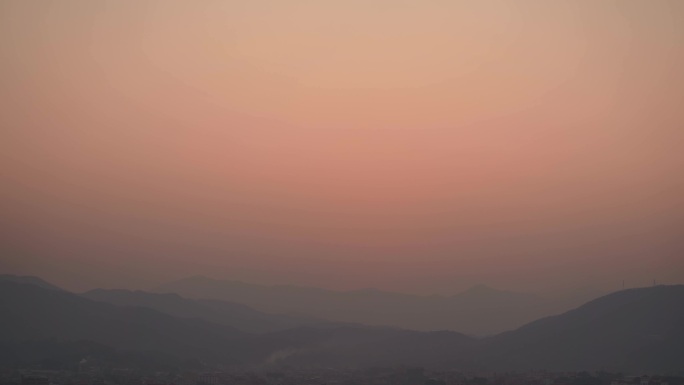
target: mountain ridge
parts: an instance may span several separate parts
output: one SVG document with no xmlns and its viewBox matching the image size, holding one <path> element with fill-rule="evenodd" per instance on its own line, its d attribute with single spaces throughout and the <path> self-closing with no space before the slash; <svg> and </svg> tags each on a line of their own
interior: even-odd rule
<svg viewBox="0 0 684 385">
<path fill-rule="evenodd" d="M 663 286 L 620 291 L 597 299 L 565 313 L 536 320 L 515 330 L 484 338 L 472 338 L 460 333 L 448 331 L 423 332 L 376 326 L 323 324 L 256 334 L 246 333 L 202 319 L 179 318 L 147 308 L 114 305 L 95 301 L 73 293 L 56 291 L 25 283 L 0 282 L 0 305 L 6 312 L 0 319 L 0 351 L 0 360 L 11 360 L 14 352 L 21 352 L 22 356 L 37 356 L 28 346 L 47 346 L 58 351 L 54 344 L 65 344 L 64 355 L 76 341 L 87 341 L 133 352 L 168 355 L 172 358 L 221 364 L 254 366 L 365 367 L 380 365 L 416 365 L 438 368 L 446 367 L 479 370 L 635 370 L 660 373 L 684 371 L 684 285 Z M 164 298 L 179 298 L 170 294 Z"/>
<path fill-rule="evenodd" d="M 434 295 L 428 296 L 390 292 L 371 288 L 343 291 L 288 285 L 259 285 L 230 280 L 218 280 L 198 275 L 165 284 L 151 290 L 155 292 L 175 292 L 192 299 L 215 299 L 244 304 L 263 312 L 313 317 L 335 321 L 390 326 L 423 331 L 452 330 L 476 336 L 491 335 L 518 327 L 538 318 L 568 310 L 579 303 L 559 303 L 530 294 L 495 289 L 484 285 L 477 285 L 460 293 L 449 296 Z M 496 316 L 505 313 L 506 317 Z"/>
<path fill-rule="evenodd" d="M 186 318 L 200 318 L 238 329 L 245 332 L 260 333 L 282 330 L 300 326 L 320 324 L 326 321 L 310 318 L 298 317 L 260 312 L 246 305 L 226 301 L 206 299 L 195 300 L 185 298 L 175 293 L 151 293 L 139 290 L 113 289 L 95 289 L 81 294 L 85 298 L 120 306 L 130 306 L 147 307 L 174 316 Z"/>
<path fill-rule="evenodd" d="M 22 276 L 11 274 L 0 274 L 0 282 L 10 282 L 23 283 L 30 284 L 49 289 L 54 290 L 61 291 L 65 290 L 55 285 L 50 283 L 43 279 L 35 276 Z"/>
</svg>

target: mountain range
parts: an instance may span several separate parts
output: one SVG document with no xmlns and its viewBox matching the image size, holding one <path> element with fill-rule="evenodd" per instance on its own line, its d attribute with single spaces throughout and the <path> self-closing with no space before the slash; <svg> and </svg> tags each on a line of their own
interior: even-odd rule
<svg viewBox="0 0 684 385">
<path fill-rule="evenodd" d="M 247 332 L 262 333 L 288 329 L 296 327 L 317 325 L 326 322 L 311 317 L 270 314 L 255 310 L 245 305 L 226 301 L 206 299 L 188 299 L 174 293 L 152 293 L 141 291 L 95 289 L 82 294 L 85 298 L 120 306 L 130 306 L 150 308 L 173 316 L 185 318 L 199 318 Z"/>
<path fill-rule="evenodd" d="M 244 304 L 258 310 L 273 313 L 304 315 L 329 320 L 370 325 L 387 326 L 424 331 L 452 330 L 475 336 L 491 335 L 514 329 L 539 318 L 566 311 L 594 298 L 590 293 L 552 300 L 531 294 L 499 290 L 483 285 L 477 285 L 461 293 L 450 296 L 423 296 L 390 292 L 373 289 L 367 289 L 343 292 L 307 287 L 285 285 L 269 286 L 250 284 L 236 281 L 216 280 L 199 276 L 168 283 L 153 289 L 157 293 L 177 293 L 188 298 L 221 300 Z"/>
<path fill-rule="evenodd" d="M 345 324 L 270 314 L 222 301 L 194 300 L 177 295 L 119 291 L 94 291 L 81 295 L 33 284 L 31 280 L 0 280 L 0 307 L 4 310 L 0 322 L 0 365 L 14 363 L 34 364 L 38 360 L 57 362 L 73 362 L 81 353 L 106 361 L 127 362 L 142 361 L 159 365 L 197 365 L 363 367 L 379 365 L 407 365 L 494 370 L 602 370 L 652 372 L 684 372 L 684 286 L 660 286 L 620 291 L 594 300 L 565 313 L 537 320 L 514 330 L 483 338 L 476 338 L 452 331 L 423 332 L 386 327 Z M 243 322 L 252 316 L 260 326 L 244 326 Z"/>
</svg>

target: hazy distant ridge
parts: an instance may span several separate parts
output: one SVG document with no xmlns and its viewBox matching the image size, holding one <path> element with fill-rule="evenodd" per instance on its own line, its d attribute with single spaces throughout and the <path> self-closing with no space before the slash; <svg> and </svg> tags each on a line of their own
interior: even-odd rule
<svg viewBox="0 0 684 385">
<path fill-rule="evenodd" d="M 174 293 L 159 294 L 140 291 L 95 289 L 81 295 L 87 298 L 120 306 L 136 306 L 150 308 L 174 316 L 188 318 L 200 318 L 248 332 L 254 332 L 259 333 L 277 331 L 301 326 L 314 325 L 324 322 L 311 318 L 264 313 L 253 309 L 245 305 L 217 300 L 196 300 L 184 298 Z"/>
<path fill-rule="evenodd" d="M 422 331 L 452 330 L 472 335 L 490 335 L 514 329 L 538 318 L 562 312 L 577 306 L 587 300 L 586 296 L 568 301 L 553 301 L 530 294 L 510 292 L 479 285 L 453 296 L 422 296 L 396 293 L 370 289 L 341 292 L 316 288 L 283 285 L 275 286 L 265 286 L 234 281 L 216 280 L 204 277 L 192 277 L 163 285 L 153 290 L 162 293 L 177 293 L 189 298 L 202 299 L 217 299 L 244 304 L 261 311 L 277 313 L 305 315 L 329 320 L 376 325 L 386 325 Z"/>
</svg>

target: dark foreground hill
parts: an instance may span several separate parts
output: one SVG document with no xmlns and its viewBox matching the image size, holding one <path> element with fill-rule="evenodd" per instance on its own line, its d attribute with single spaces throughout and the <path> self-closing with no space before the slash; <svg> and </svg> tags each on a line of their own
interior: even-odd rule
<svg viewBox="0 0 684 385">
<path fill-rule="evenodd" d="M 185 318 L 198 318 L 235 328 L 245 332 L 262 333 L 289 329 L 304 326 L 311 326 L 323 323 L 323 321 L 311 318 L 272 314 L 257 311 L 245 305 L 218 300 L 196 300 L 184 298 L 174 293 L 159 294 L 140 291 L 96 289 L 82 294 L 83 297 L 120 306 L 133 306 L 150 308 L 173 316 Z"/>
<path fill-rule="evenodd" d="M 0 364 L 16 363 L 16 352 L 20 352 L 26 363 L 34 358 L 67 360 L 85 346 L 110 359 L 127 360 L 137 351 L 148 361 L 171 362 L 178 360 L 229 365 L 277 365 L 332 367 L 364 367 L 380 365 L 418 365 L 430 368 L 447 367 L 465 369 L 505 370 L 514 369 L 584 370 L 601 369 L 629 372 L 683 372 L 684 365 L 684 286 L 665 286 L 623 291 L 606 296 L 564 314 L 539 320 L 514 331 L 483 339 L 476 339 L 454 332 L 423 332 L 377 327 L 326 325 L 314 327 L 302 327 L 262 334 L 249 334 L 207 320 L 176 317 L 146 308 L 118 306 L 94 301 L 66 292 L 60 292 L 30 285 L 5 282 L 0 284 L 0 302 L 3 312 L 0 322 Z M 35 347 L 43 344 L 56 352 L 50 357 L 36 353 Z M 81 345 L 86 342 L 96 345 Z"/>
<path fill-rule="evenodd" d="M 38 277 L 32 276 L 21 276 L 9 274 L 0 274 L 0 282 L 10 282 L 30 284 L 33 285 L 48 289 L 57 290 L 64 290 Z"/>
<path fill-rule="evenodd" d="M 602 297 L 561 315 L 540 319 L 514 331 L 501 334 L 487 341 L 480 359 L 490 367 L 505 369 L 599 370 L 630 371 L 637 369 L 651 372 L 684 371 L 684 285 L 677 285 L 625 290 Z"/>
<path fill-rule="evenodd" d="M 174 317 L 156 310 L 142 307 L 121 306 L 95 301 L 67 292 L 58 292 L 32 285 L 5 282 L 0 284 L 0 307 L 6 311 L 0 319 L 0 359 L 6 364 L 15 364 L 18 356 L 26 357 L 27 362 L 39 360 L 65 361 L 65 357 L 87 348 L 105 359 L 129 360 L 136 351 L 147 362 L 159 362 L 168 365 L 173 359 L 224 365 L 278 365 L 291 362 L 302 365 L 329 364 L 351 366 L 363 366 L 371 363 L 420 362 L 432 356 L 426 352 L 454 352 L 462 350 L 472 339 L 458 333 L 446 332 L 446 338 L 414 331 L 361 326 L 340 326 L 336 324 L 324 324 L 320 327 L 300 327 L 277 332 L 258 334 L 245 333 L 230 327 L 199 318 Z M 45 350 L 55 353 L 46 356 Z"/>
<path fill-rule="evenodd" d="M 4 310 L 0 322 L 0 341 L 7 342 L 46 341 L 62 342 L 79 341 L 89 341 L 119 349 L 135 351 L 150 351 L 161 352 L 181 357 L 195 357 L 217 361 L 238 362 L 241 357 L 235 354 L 231 346 L 231 341 L 244 337 L 245 333 L 199 319 L 186 319 L 173 317 L 151 309 L 135 307 L 120 307 L 90 300 L 68 292 L 52 290 L 33 285 L 8 282 L 0 282 L 0 308 Z"/>
</svg>

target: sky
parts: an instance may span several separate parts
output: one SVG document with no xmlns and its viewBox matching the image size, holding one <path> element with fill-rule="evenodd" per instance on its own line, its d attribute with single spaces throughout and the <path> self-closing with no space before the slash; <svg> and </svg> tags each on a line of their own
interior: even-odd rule
<svg viewBox="0 0 684 385">
<path fill-rule="evenodd" d="M 55 1 L 0 0 L 0 272 L 39 276 L 71 290 L 105 287 L 148 288 L 166 281 L 197 275 L 267 284 L 295 284 L 347 290 L 371 287 L 405 292 L 451 294 L 475 284 L 527 292 L 550 292 L 592 287 L 608 290 L 661 283 L 684 283 L 684 28 L 684 2 L 677 0 L 519 0 L 339 0 Z"/>
</svg>

